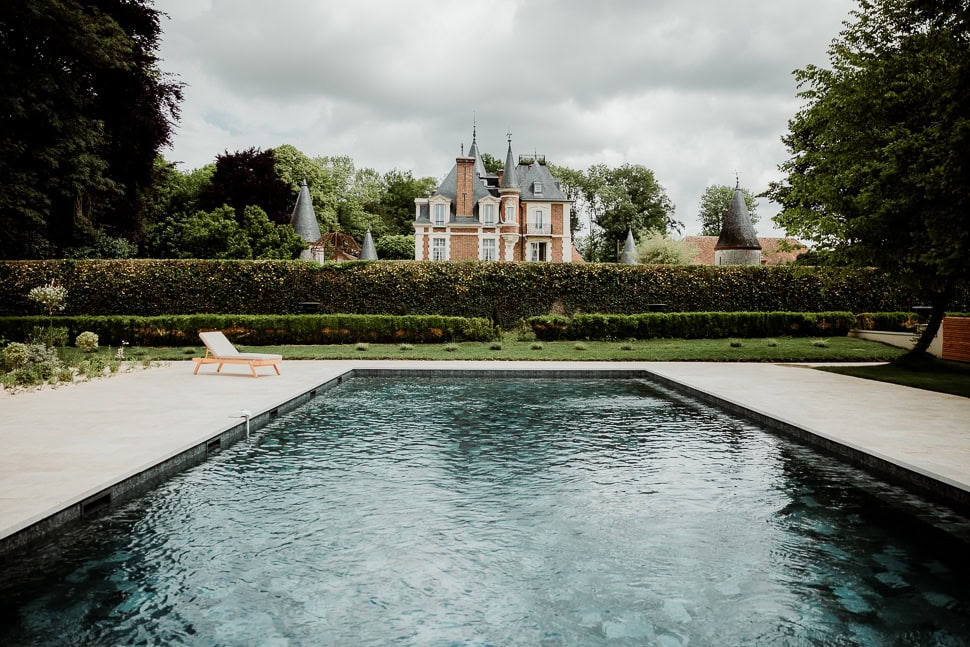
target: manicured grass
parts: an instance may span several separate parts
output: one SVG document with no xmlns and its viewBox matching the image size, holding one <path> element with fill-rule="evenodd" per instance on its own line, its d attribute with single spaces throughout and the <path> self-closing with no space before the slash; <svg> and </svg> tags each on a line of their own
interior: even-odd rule
<svg viewBox="0 0 970 647">
<path fill-rule="evenodd" d="M 970 364 L 965 364 L 940 360 L 936 360 L 913 365 L 904 365 L 895 363 L 875 366 L 858 366 L 824 367 L 821 370 L 862 378 L 875 380 L 965 397 L 970 397 Z"/>
<path fill-rule="evenodd" d="M 849 338 L 829 338 L 824 345 L 811 338 L 743 339 L 703 339 L 623 340 L 611 342 L 586 341 L 579 343 L 571 341 L 553 342 L 518 341 L 510 334 L 498 342 L 467 342 L 443 344 L 368 344 L 366 350 L 358 349 L 356 344 L 308 346 L 237 346 L 241 351 L 278 353 L 288 360 L 309 359 L 405 359 L 430 360 L 650 361 L 710 361 L 769 362 L 808 361 L 815 362 L 846 361 L 891 361 L 903 353 L 901 349 L 878 343 Z M 135 360 L 182 360 L 202 355 L 202 347 L 163 348 L 130 348 L 126 350 L 126 357 Z"/>
</svg>

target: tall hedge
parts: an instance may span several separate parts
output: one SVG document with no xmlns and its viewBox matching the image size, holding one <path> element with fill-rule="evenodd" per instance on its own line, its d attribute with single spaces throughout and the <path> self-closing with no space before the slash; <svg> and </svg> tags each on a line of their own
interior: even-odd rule
<svg viewBox="0 0 970 647">
<path fill-rule="evenodd" d="M 823 311 L 882 312 L 907 310 L 926 299 L 908 289 L 892 276 L 868 269 L 794 267 L 632 266 L 614 264 L 376 262 L 318 264 L 301 261 L 114 260 L 106 261 L 16 261 L 0 263 L 0 315 L 40 314 L 40 307 L 25 297 L 30 288 L 54 280 L 68 288 L 67 306 L 63 314 L 107 315 L 112 314 L 145 315 L 214 313 L 277 314 L 301 312 L 301 302 L 321 302 L 321 313 L 428 314 L 489 318 L 506 329 L 521 319 L 545 314 L 604 313 L 629 314 L 650 311 L 655 303 L 668 312 L 757 311 L 819 312 Z M 950 307 L 954 310 L 970 310 L 966 288 Z"/>
</svg>

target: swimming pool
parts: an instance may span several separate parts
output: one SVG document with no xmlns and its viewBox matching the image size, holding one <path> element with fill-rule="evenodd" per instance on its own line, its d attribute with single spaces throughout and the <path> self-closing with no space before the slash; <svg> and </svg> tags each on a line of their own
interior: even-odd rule
<svg viewBox="0 0 970 647">
<path fill-rule="evenodd" d="M 138 500 L 41 546 L 30 560 L 8 566 L 0 582 L 0 644 L 509 645 L 965 644 L 970 632 L 970 602 L 961 548 L 954 549 L 904 512 L 912 497 L 853 468 L 696 401 L 638 380 L 453 379 L 353 379 L 271 424 L 251 444 L 241 443 Z"/>
</svg>

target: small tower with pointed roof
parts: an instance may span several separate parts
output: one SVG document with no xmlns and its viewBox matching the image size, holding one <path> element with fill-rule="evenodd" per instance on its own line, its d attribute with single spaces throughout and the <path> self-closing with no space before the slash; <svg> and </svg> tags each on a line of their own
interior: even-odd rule
<svg viewBox="0 0 970 647">
<path fill-rule="evenodd" d="M 301 253 L 300 258 L 306 260 L 315 260 L 319 262 L 323 262 L 323 249 L 318 243 L 321 238 L 321 234 L 314 210 L 306 179 L 303 179 L 300 185 L 300 191 L 291 216 L 290 224 L 296 232 L 307 244 L 306 249 Z"/>
<path fill-rule="evenodd" d="M 515 247 L 520 238 L 518 221 L 519 217 L 521 188 L 517 179 L 516 165 L 511 146 L 511 133 L 507 133 L 508 147 L 504 168 L 498 191 L 500 198 L 501 239 L 505 247 L 504 259 L 511 260 L 515 258 Z"/>
<path fill-rule="evenodd" d="M 760 265 L 762 260 L 762 249 L 748 212 L 740 186 L 739 178 L 736 179 L 736 186 L 730 206 L 724 217 L 720 234 L 715 247 L 715 265 Z"/>
<path fill-rule="evenodd" d="M 363 242 L 359 260 L 369 260 L 374 261 L 378 260 L 375 244 L 370 229 L 367 229 Z"/>
<path fill-rule="evenodd" d="M 619 260 L 620 264 L 629 264 L 633 265 L 638 264 L 638 256 L 632 231 L 632 229 L 628 229 L 628 232 L 624 247 L 620 255 Z"/>
</svg>

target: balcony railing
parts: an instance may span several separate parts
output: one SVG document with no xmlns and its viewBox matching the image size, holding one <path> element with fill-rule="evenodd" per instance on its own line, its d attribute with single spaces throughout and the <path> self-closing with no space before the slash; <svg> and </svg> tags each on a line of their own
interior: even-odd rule
<svg viewBox="0 0 970 647">
<path fill-rule="evenodd" d="M 527 235 L 551 235 L 551 224 L 547 223 L 527 223 Z"/>
</svg>

